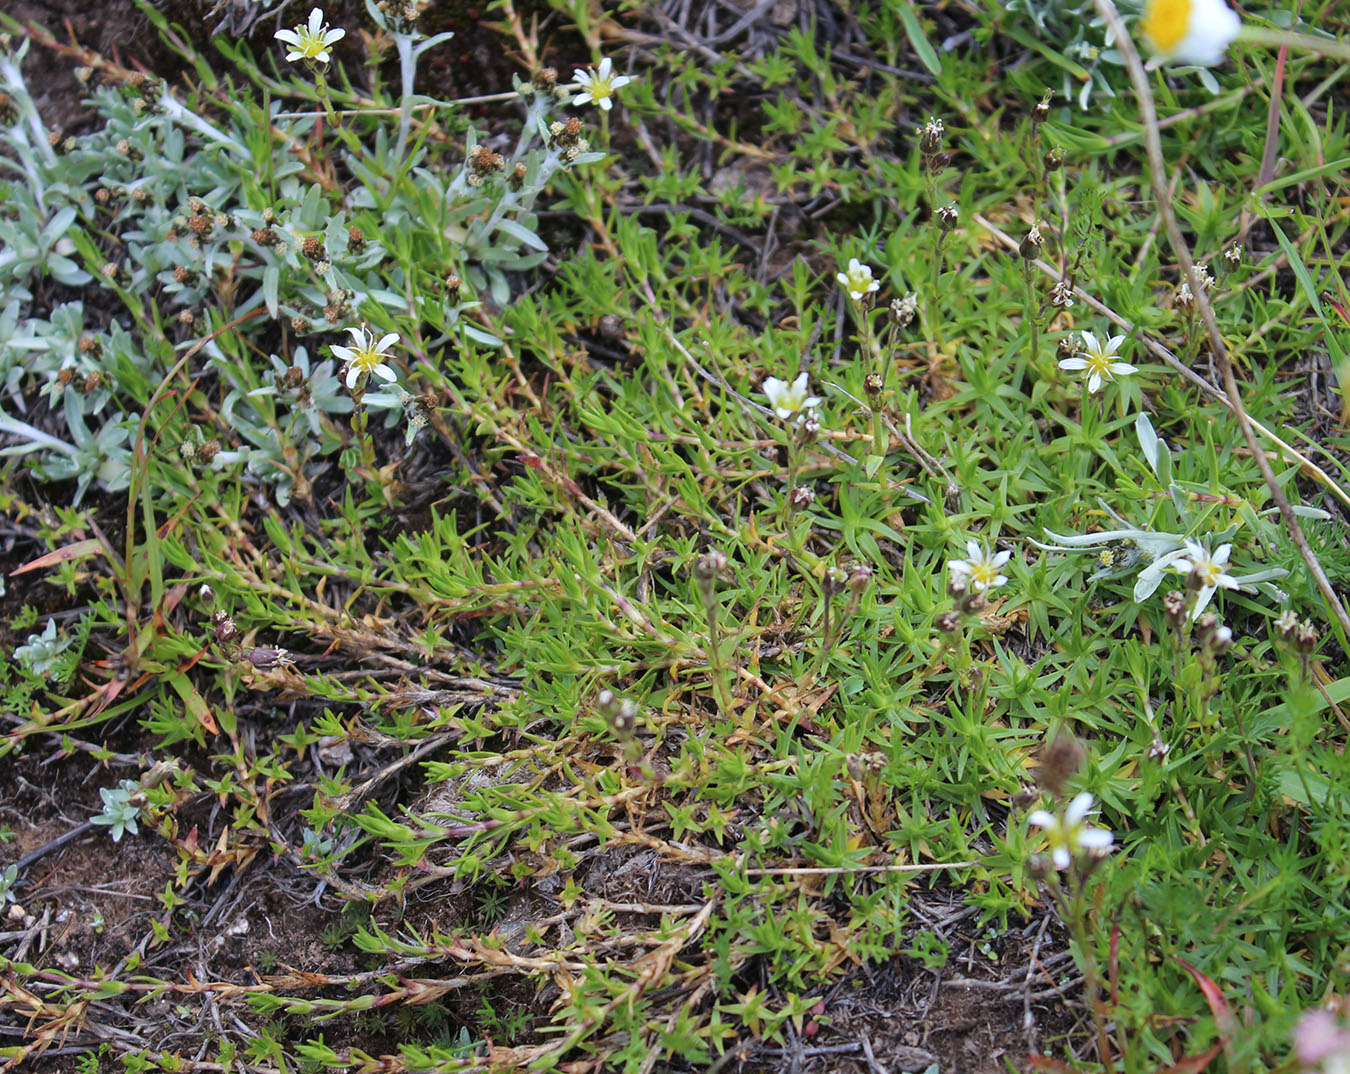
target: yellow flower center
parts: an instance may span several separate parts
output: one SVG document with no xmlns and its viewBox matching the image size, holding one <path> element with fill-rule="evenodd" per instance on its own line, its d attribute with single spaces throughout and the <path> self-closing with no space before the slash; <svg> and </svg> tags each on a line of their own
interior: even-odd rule
<svg viewBox="0 0 1350 1074">
<path fill-rule="evenodd" d="M 1142 32 L 1153 44 L 1158 51 L 1168 53 L 1175 51 L 1188 32 L 1191 20 L 1193 0 L 1151 0 L 1146 9 L 1141 25 Z"/>
<path fill-rule="evenodd" d="M 1088 374 L 1097 374 L 1103 379 L 1109 381 L 1113 380 L 1111 366 L 1115 356 L 1099 350 L 1095 352 L 1089 351 L 1086 357 Z"/>
<path fill-rule="evenodd" d="M 971 562 L 971 579 L 981 587 L 988 587 L 993 585 L 998 577 L 999 571 L 997 567 L 993 565 L 991 559 L 985 559 Z"/>
</svg>

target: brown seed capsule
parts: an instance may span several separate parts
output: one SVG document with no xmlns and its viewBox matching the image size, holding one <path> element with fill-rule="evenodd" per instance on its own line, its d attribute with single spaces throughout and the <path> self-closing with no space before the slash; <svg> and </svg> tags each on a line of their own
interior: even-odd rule
<svg viewBox="0 0 1350 1074">
<path fill-rule="evenodd" d="M 204 463 L 210 463 L 219 452 L 221 448 L 219 441 L 213 439 L 205 442 L 197 447 L 196 452 L 198 460 Z"/>
<path fill-rule="evenodd" d="M 790 506 L 795 510 L 802 510 L 808 508 L 814 503 L 816 496 L 814 489 L 807 486 L 796 486 L 789 495 Z"/>
<path fill-rule="evenodd" d="M 179 265 L 175 267 L 172 274 L 175 281 L 179 284 L 185 286 L 194 286 L 197 282 L 199 278 L 198 273 L 194 270 L 186 266 Z"/>
<path fill-rule="evenodd" d="M 242 654 L 242 658 L 252 664 L 257 670 L 265 672 L 273 670 L 279 667 L 293 665 L 294 661 L 289 651 L 283 648 L 272 648 L 264 647 L 249 650 Z"/>
<path fill-rule="evenodd" d="M 218 610 L 213 614 L 214 634 L 217 643 L 224 645 L 232 642 L 237 639 L 240 633 L 233 619 L 223 610 Z"/>
<path fill-rule="evenodd" d="M 348 240 L 349 248 L 355 253 L 363 252 L 366 246 L 366 241 L 363 230 L 359 227 L 351 226 L 348 232 Z"/>
<path fill-rule="evenodd" d="M 1037 223 L 1033 225 L 1029 232 L 1019 245 L 1019 254 L 1025 260 L 1031 260 L 1035 258 L 1043 246 L 1044 240 Z"/>
<path fill-rule="evenodd" d="M 531 80 L 535 89 L 541 92 L 549 91 L 556 85 L 558 78 L 558 71 L 552 66 L 542 68 L 534 73 Z"/>
<path fill-rule="evenodd" d="M 326 259 L 326 253 L 323 242 L 318 237 L 310 236 L 305 239 L 302 244 L 302 251 L 303 255 L 312 261 L 318 261 Z"/>
</svg>

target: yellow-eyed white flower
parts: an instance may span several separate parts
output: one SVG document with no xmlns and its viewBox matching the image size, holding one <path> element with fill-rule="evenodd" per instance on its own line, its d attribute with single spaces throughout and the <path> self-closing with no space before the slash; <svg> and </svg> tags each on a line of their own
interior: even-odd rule
<svg viewBox="0 0 1350 1074">
<path fill-rule="evenodd" d="M 1097 392 L 1104 381 L 1112 381 L 1118 376 L 1136 373 L 1136 367 L 1118 359 L 1118 350 L 1126 337 L 1122 335 L 1099 341 L 1095 334 L 1087 330 L 1081 332 L 1083 348 L 1083 354 L 1063 359 L 1058 364 L 1061 369 L 1086 372 L 1089 394 Z"/>
<path fill-rule="evenodd" d="M 355 387 L 362 374 L 372 374 L 387 382 L 394 382 L 397 378 L 396 372 L 382 360 L 389 357 L 388 349 L 398 342 L 400 337 L 395 333 L 387 333 L 376 342 L 373 336 L 364 328 L 351 327 L 349 331 L 353 338 L 353 345 L 349 347 L 334 345 L 330 348 L 335 357 L 347 364 L 345 383 L 349 390 Z"/>
<path fill-rule="evenodd" d="M 1224 0 L 1148 0 L 1139 26 L 1145 42 L 1159 60 L 1184 64 L 1212 66 L 1222 62 L 1228 46 L 1237 35 L 1241 25 L 1239 17 Z"/>
<path fill-rule="evenodd" d="M 614 91 L 634 81 L 630 76 L 612 74 L 612 61 L 610 57 L 603 57 L 597 68 L 574 69 L 574 87 L 580 92 L 570 103 L 578 105 L 593 103 L 607 112 L 612 108 Z"/>
<path fill-rule="evenodd" d="M 1185 545 L 1185 556 L 1174 560 L 1172 566 L 1184 576 L 1196 578 L 1200 584 L 1191 616 L 1193 621 L 1198 618 L 1219 588 L 1240 589 L 1240 583 L 1228 573 L 1229 559 L 1232 547 L 1231 543 L 1221 544 L 1212 555 L 1198 541 L 1186 540 Z"/>
<path fill-rule="evenodd" d="M 851 299 L 856 302 L 861 301 L 865 295 L 877 291 L 880 287 L 880 282 L 874 279 L 870 266 L 864 264 L 857 258 L 851 258 L 846 271 L 837 272 L 836 280 L 847 289 Z"/>
<path fill-rule="evenodd" d="M 949 573 L 963 579 L 973 592 L 983 592 L 988 589 L 1006 584 L 1008 578 L 999 571 L 1010 560 L 1012 552 L 1006 550 L 992 554 L 974 539 L 966 541 L 967 559 L 949 559 L 947 566 Z"/>
<path fill-rule="evenodd" d="M 345 37 L 345 29 L 330 29 L 324 22 L 324 14 L 321 8 L 315 6 L 310 12 L 307 24 L 300 24 L 291 29 L 280 30 L 275 33 L 274 38 L 292 46 L 286 57 L 289 62 L 301 59 L 313 60 L 319 63 L 327 63 L 331 58 L 329 46 Z"/>
<path fill-rule="evenodd" d="M 768 398 L 779 420 L 788 420 L 794 415 L 810 410 L 821 402 L 820 398 L 808 395 L 809 389 L 808 373 L 802 372 L 791 383 L 774 377 L 766 378 L 761 385 L 761 389 Z"/>
<path fill-rule="evenodd" d="M 1065 809 L 1062 817 L 1043 810 L 1033 811 L 1027 818 L 1029 823 L 1044 829 L 1056 869 L 1067 869 L 1075 857 L 1085 854 L 1096 856 L 1105 853 L 1114 844 L 1111 831 L 1087 827 L 1086 822 L 1094 801 L 1093 794 L 1083 792 L 1076 796 Z"/>
</svg>

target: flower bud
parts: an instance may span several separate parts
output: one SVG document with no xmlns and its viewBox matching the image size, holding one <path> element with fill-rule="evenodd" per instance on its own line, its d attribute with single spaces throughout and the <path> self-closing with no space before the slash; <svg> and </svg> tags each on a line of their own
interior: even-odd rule
<svg viewBox="0 0 1350 1074">
<path fill-rule="evenodd" d="M 1032 227 L 1026 236 L 1019 245 L 1019 254 L 1025 260 L 1029 261 L 1036 257 L 1045 243 L 1037 222 Z"/>
</svg>

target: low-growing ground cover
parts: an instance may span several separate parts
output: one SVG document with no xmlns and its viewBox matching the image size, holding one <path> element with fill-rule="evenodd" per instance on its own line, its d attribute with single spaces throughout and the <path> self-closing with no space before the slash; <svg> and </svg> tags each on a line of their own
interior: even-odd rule
<svg viewBox="0 0 1350 1074">
<path fill-rule="evenodd" d="M 1346 12 L 1329 3 L 1236 15 L 1206 3 L 1133 9 L 1067 3 L 595 5 L 498 1 L 481 10 L 220 4 L 209 12 L 137 9 L 155 72 L 35 22 L 13 25 L 1 57 L 0 372 L 4 585 L 0 720 L 0 1057 L 41 1070 L 1290 1070 L 1344 1062 L 1347 953 L 1346 485 Z M 59 67 L 73 69 L 88 103 L 48 117 Z"/>
</svg>

